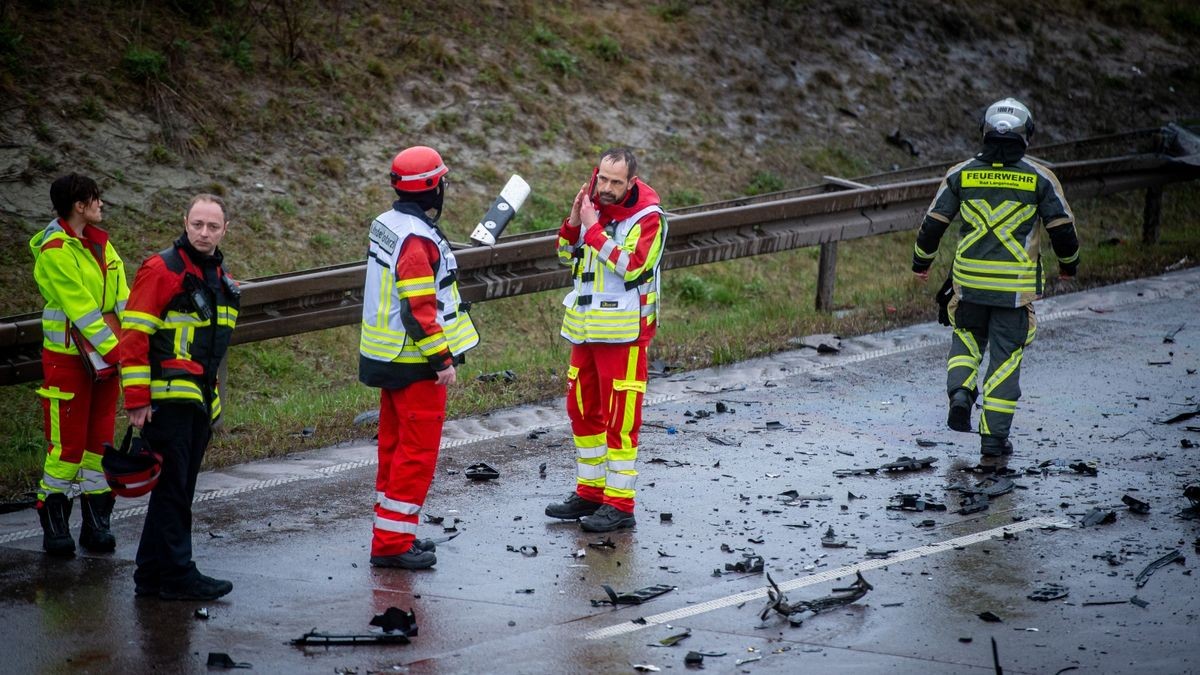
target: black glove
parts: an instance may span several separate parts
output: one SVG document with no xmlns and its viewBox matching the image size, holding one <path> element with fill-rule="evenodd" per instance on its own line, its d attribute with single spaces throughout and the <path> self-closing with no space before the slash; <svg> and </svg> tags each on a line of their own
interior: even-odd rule
<svg viewBox="0 0 1200 675">
<path fill-rule="evenodd" d="M 934 296 L 939 308 L 938 315 L 938 321 L 940 325 L 951 326 L 948 310 L 948 305 L 954 294 L 952 279 L 953 273 L 951 271 L 940 288 Z"/>
</svg>

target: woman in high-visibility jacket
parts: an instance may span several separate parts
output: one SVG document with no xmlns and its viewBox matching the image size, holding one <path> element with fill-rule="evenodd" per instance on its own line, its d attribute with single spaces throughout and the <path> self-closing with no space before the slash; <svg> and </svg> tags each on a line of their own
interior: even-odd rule
<svg viewBox="0 0 1200 675">
<path fill-rule="evenodd" d="M 116 542 L 108 527 L 114 499 L 100 466 L 105 444 L 112 442 L 119 385 L 116 374 L 119 357 L 117 329 L 129 293 L 123 263 L 101 224 L 103 205 L 97 184 L 90 178 L 72 173 L 54 180 L 49 193 L 58 217 L 28 242 L 35 261 L 34 276 L 45 302 L 42 316 L 44 385 L 37 392 L 42 398 L 47 453 L 39 486 L 37 508 L 44 533 L 43 548 L 48 554 L 73 555 L 76 546 L 69 529 L 73 490 L 80 490 L 83 521 L 79 544 L 90 552 L 114 551 Z"/>
</svg>

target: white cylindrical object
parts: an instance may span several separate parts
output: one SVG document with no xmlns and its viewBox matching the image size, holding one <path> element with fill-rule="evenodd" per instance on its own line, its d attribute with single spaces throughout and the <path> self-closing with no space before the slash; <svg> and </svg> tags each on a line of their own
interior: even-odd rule
<svg viewBox="0 0 1200 675">
<path fill-rule="evenodd" d="M 485 245 L 493 245 L 516 213 L 531 193 L 531 189 L 527 182 L 518 175 L 513 174 L 487 212 L 472 233 L 470 238 L 477 243 Z"/>
</svg>

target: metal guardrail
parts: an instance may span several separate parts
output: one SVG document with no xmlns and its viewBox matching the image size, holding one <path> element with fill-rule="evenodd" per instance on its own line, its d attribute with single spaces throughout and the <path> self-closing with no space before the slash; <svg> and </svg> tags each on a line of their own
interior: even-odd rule
<svg viewBox="0 0 1200 675">
<path fill-rule="evenodd" d="M 849 181 L 830 177 L 823 185 L 673 211 L 663 266 L 670 269 L 822 245 L 818 298 L 831 296 L 836 242 L 917 228 L 948 164 L 939 164 L 888 174 L 879 174 Z M 356 323 L 360 320 L 365 262 L 354 262 L 246 281 L 242 286 L 242 308 L 233 343 L 244 343 Z M 475 302 L 565 287 L 570 283 L 568 270 L 556 261 L 556 232 L 543 231 L 500 238 L 496 246 L 458 249 L 459 288 L 465 300 Z M 1200 178 L 1195 156 L 1179 159 L 1157 151 L 1162 143 L 1162 130 L 1138 131 L 1050 146 L 1054 148 L 1092 148 L 1105 143 L 1156 140 L 1155 152 L 1055 163 L 1054 169 L 1072 200 L 1140 189 L 1161 193 L 1162 185 Z M 40 315 L 35 313 L 0 319 L 0 386 L 40 379 Z"/>
</svg>

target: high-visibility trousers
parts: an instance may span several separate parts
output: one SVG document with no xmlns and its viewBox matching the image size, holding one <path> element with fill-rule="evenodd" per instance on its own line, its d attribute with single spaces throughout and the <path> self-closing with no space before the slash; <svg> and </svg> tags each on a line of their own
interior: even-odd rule
<svg viewBox="0 0 1200 675">
<path fill-rule="evenodd" d="M 422 380 L 400 389 L 382 389 L 379 425 L 375 512 L 371 556 L 389 556 L 402 554 L 411 549 L 417 530 L 419 512 L 424 503 L 434 475 L 445 416 L 447 389 L 431 380 Z"/>
<path fill-rule="evenodd" d="M 608 504 L 624 512 L 633 513 L 636 493 L 638 440 L 647 378 L 647 343 L 618 344 L 586 343 L 572 346 L 568 376 L 566 404 L 576 450 L 577 482 L 576 491 L 579 496 L 590 501 Z"/>
<path fill-rule="evenodd" d="M 948 308 L 954 330 L 947 365 L 947 393 L 952 396 L 957 389 L 965 389 L 975 396 L 982 394 L 982 413 L 979 424 L 980 435 L 1008 438 L 1020 393 L 1019 376 L 1024 349 L 1033 342 L 1036 331 L 1036 318 L 1032 305 L 1014 308 L 989 306 L 960 301 Z M 989 354 L 985 378 L 979 382 L 979 371 L 985 348 Z"/>
<path fill-rule="evenodd" d="M 44 430 L 47 448 L 42 477 L 39 483 L 38 499 L 43 501 L 48 493 L 70 493 L 74 485 L 78 484 L 83 494 L 100 494 L 111 491 L 104 478 L 101 462 L 105 444 L 113 441 L 116 410 L 120 389 L 119 377 L 115 377 L 99 382 L 94 381 L 78 356 L 42 350 L 44 382 L 37 392 L 42 399 Z"/>
</svg>

